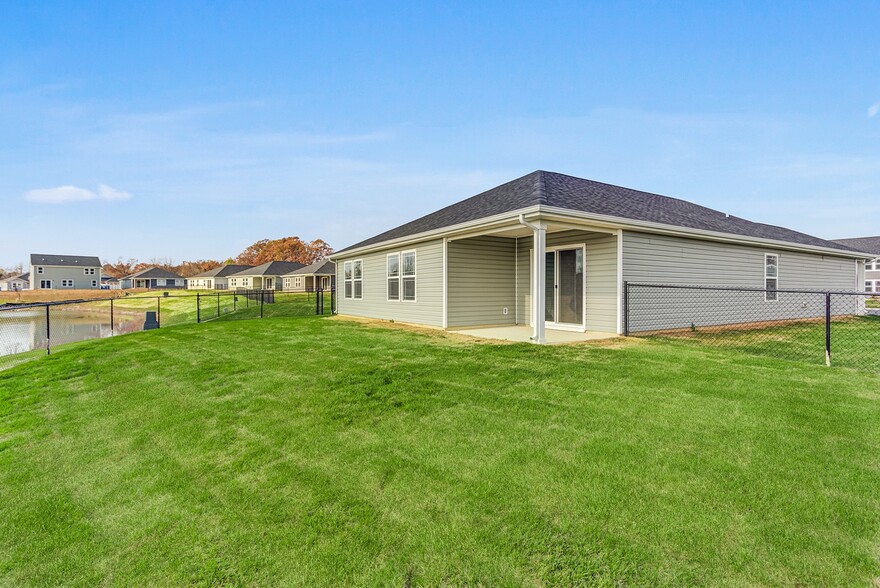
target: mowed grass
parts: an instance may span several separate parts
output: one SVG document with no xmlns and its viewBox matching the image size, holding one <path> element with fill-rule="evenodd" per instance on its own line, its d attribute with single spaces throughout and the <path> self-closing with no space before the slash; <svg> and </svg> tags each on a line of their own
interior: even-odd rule
<svg viewBox="0 0 880 588">
<path fill-rule="evenodd" d="M 746 329 L 724 328 L 698 328 L 692 331 L 681 331 L 665 335 L 661 333 L 652 337 L 685 341 L 701 346 L 719 347 L 748 353 L 799 361 L 815 365 L 826 365 L 826 327 L 824 321 L 793 321 L 783 325 Z M 854 316 L 834 318 L 831 323 L 831 361 L 834 366 L 856 368 L 880 372 L 880 316 Z"/>
<path fill-rule="evenodd" d="M 468 342 L 454 335 L 434 335 L 322 318 L 281 318 L 269 320 L 217 321 L 97 341 L 0 373 L 0 585 L 374 586 L 378 585 L 595 586 L 874 586 L 880 573 L 880 379 L 875 374 L 819 367 L 672 342 L 643 341 L 556 347 Z"/>
</svg>

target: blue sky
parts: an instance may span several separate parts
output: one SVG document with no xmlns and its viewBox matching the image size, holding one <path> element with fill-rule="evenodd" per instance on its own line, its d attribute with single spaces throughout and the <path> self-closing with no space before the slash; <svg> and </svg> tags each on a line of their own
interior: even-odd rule
<svg viewBox="0 0 880 588">
<path fill-rule="evenodd" d="M 32 252 L 171 259 L 226 258 L 262 237 L 324 238 L 336 249 L 536 169 L 546 169 L 678 197 L 758 221 L 779 224 L 828 238 L 880 234 L 880 5 L 876 3 L 554 3 L 480 3 L 20 2 L 6 1 L 0 11 L 0 265 L 15 265 Z"/>
</svg>

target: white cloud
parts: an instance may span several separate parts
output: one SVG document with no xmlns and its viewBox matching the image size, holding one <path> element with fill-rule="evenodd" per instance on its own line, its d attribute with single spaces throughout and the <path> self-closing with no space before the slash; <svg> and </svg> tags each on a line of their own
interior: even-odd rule
<svg viewBox="0 0 880 588">
<path fill-rule="evenodd" d="M 24 199 L 29 202 L 45 204 L 61 204 L 90 201 L 124 201 L 133 197 L 130 193 L 118 190 L 106 185 L 101 184 L 96 192 L 91 190 L 70 185 L 53 188 L 31 190 L 25 193 Z"/>
<path fill-rule="evenodd" d="M 878 101 L 871 105 L 868 109 L 867 114 L 869 118 L 873 118 L 875 116 L 879 113 L 880 113 L 880 101 Z"/>
</svg>

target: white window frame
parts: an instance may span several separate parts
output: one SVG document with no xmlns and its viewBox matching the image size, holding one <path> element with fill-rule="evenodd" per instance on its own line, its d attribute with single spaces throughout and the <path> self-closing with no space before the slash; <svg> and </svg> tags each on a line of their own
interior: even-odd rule
<svg viewBox="0 0 880 588">
<path fill-rule="evenodd" d="M 156 285 L 159 286 L 165 286 L 166 284 L 166 280 L 164 279 L 156 279 Z"/>
<path fill-rule="evenodd" d="M 776 253 L 765 252 L 763 257 L 764 289 L 764 298 L 765 302 L 776 302 L 779 300 L 780 278 L 780 256 Z M 769 265 L 768 260 L 770 257 L 774 257 L 776 262 L 775 264 L 776 272 L 776 276 L 768 276 L 767 269 Z M 767 284 L 768 280 L 775 280 L 776 284 L 771 295 L 770 289 Z"/>
<path fill-rule="evenodd" d="M 91 286 L 93 287 L 97 287 L 98 285 L 98 280 L 94 279 L 92 280 L 91 281 Z"/>
<path fill-rule="evenodd" d="M 401 255 L 400 251 L 395 253 L 386 254 L 386 301 L 391 302 L 398 302 L 402 300 L 401 281 Z M 397 272 L 393 277 L 390 272 L 389 263 L 392 257 L 397 259 Z M 397 285 L 397 298 L 390 298 L 390 285 L 392 281 L 396 281 Z"/>
<path fill-rule="evenodd" d="M 303 283 L 303 281 L 302 283 L 303 277 L 301 276 L 295 276 L 293 279 L 294 288 L 301 288 Z"/>
<path fill-rule="evenodd" d="M 61 280 L 61 287 L 64 288 L 72 288 L 76 285 L 73 279 L 66 279 L 66 278 Z"/>
<path fill-rule="evenodd" d="M 401 251 L 400 264 L 400 294 L 402 302 L 406 302 L 413 303 L 417 302 L 417 271 L 418 267 L 416 250 Z M 409 254 L 412 254 L 413 258 L 413 273 L 410 275 L 405 274 L 404 256 Z M 413 295 L 412 299 L 406 299 L 405 284 L 407 278 L 411 278 L 413 283 Z"/>
<path fill-rule="evenodd" d="M 42 266 L 38 266 L 36 269 L 36 273 L 39 274 L 44 274 L 44 269 Z"/>
<path fill-rule="evenodd" d="M 95 275 L 95 268 L 83 268 L 84 270 L 84 275 Z"/>
<path fill-rule="evenodd" d="M 356 259 L 344 262 L 343 267 L 344 288 L 343 290 L 344 298 L 354 300 L 363 300 L 363 282 L 364 266 L 363 259 Z M 360 267 L 360 278 L 355 278 L 355 267 L 359 265 Z M 347 279 L 345 272 L 346 267 L 351 267 L 351 277 Z M 356 284 L 360 282 L 360 296 L 357 296 L 356 291 Z M 349 285 L 351 286 L 350 291 L 345 287 Z"/>
<path fill-rule="evenodd" d="M 52 279 L 43 279 L 39 281 L 40 285 L 40 289 L 53 289 Z"/>
</svg>

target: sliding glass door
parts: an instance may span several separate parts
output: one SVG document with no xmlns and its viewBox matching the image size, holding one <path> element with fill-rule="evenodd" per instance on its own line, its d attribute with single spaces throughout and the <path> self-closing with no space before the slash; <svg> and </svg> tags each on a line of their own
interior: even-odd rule
<svg viewBox="0 0 880 588">
<path fill-rule="evenodd" d="M 584 327 L 584 247 L 575 247 L 555 249 L 546 253 L 545 296 L 545 320 L 550 323 L 562 326 Z"/>
</svg>

